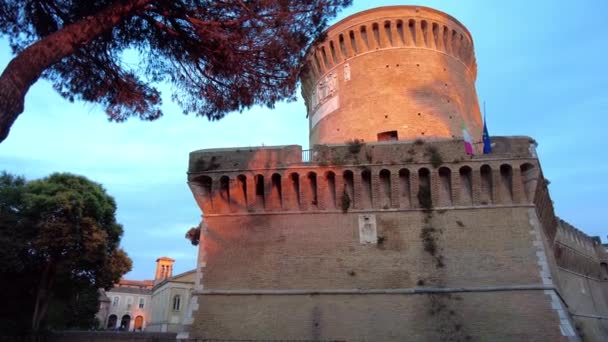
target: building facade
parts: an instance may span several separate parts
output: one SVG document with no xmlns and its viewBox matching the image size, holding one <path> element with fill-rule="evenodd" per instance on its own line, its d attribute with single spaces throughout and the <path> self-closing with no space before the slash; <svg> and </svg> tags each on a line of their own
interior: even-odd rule
<svg viewBox="0 0 608 342">
<path fill-rule="evenodd" d="M 102 329 L 128 331 L 178 332 L 181 326 L 194 285 L 192 271 L 173 276 L 172 271 L 174 260 L 167 257 L 161 257 L 156 260 L 155 280 L 134 280 L 122 279 L 109 291 L 101 291 L 100 300 L 100 311 L 96 314 Z"/>
<path fill-rule="evenodd" d="M 177 337 L 246 340 L 443 341 L 447 340 L 500 341 L 577 341 L 583 335 L 587 341 L 608 340 L 608 255 L 599 238 L 590 237 L 556 217 L 535 148 L 537 143 L 529 137 L 492 137 L 493 153 L 469 155 L 463 147 L 464 129 L 480 141 L 482 124 L 475 88 L 476 66 L 472 37 L 464 26 L 447 14 L 425 7 L 395 6 L 370 10 L 348 17 L 328 29 L 326 39 L 308 50 L 308 62 L 302 77 L 302 90 L 308 111 L 311 151 L 304 151 L 297 145 L 268 147 L 199 150 L 191 153 L 187 181 L 203 214 L 194 290 L 184 332 Z"/>
</svg>

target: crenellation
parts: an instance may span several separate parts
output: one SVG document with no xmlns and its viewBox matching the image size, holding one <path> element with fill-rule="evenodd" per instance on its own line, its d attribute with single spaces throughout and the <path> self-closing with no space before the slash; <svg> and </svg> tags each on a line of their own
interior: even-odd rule
<svg viewBox="0 0 608 342">
<path fill-rule="evenodd" d="M 392 6 L 362 12 L 342 20 L 327 30 L 326 39 L 309 48 L 301 77 L 302 94 L 306 102 L 311 150 L 294 145 L 192 151 L 187 182 L 203 215 L 199 256 L 200 283 L 192 337 L 249 340 L 364 340 L 377 341 L 430 340 L 531 340 L 578 341 L 573 324 L 587 318 L 582 329 L 605 338 L 606 325 L 588 317 L 608 317 L 608 308 L 595 303 L 608 303 L 608 254 L 597 236 L 593 239 L 556 217 L 535 149 L 536 143 L 531 137 L 491 137 L 492 153 L 482 154 L 482 124 L 475 84 L 477 70 L 472 36 L 460 22 L 444 13 L 424 7 Z M 464 148 L 463 125 L 474 139 L 474 155 L 469 155 Z"/>
</svg>

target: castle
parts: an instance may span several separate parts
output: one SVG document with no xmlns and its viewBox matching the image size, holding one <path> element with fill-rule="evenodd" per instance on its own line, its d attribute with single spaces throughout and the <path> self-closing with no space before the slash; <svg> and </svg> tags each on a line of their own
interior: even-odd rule
<svg viewBox="0 0 608 342">
<path fill-rule="evenodd" d="M 308 113 L 311 150 L 303 151 L 299 145 L 198 150 L 191 153 L 187 181 L 203 214 L 195 282 L 190 314 L 181 337 L 260 340 L 431 341 L 519 341 L 526 340 L 551 341 L 608 340 L 608 253 L 598 237 L 590 237 L 556 217 L 535 149 L 537 143 L 529 137 L 492 137 L 493 153 L 468 155 L 463 146 L 463 127 L 479 139 L 483 128 L 475 87 L 476 65 L 472 36 L 460 22 L 444 13 L 425 7 L 395 6 L 368 10 L 346 18 L 328 29 L 326 39 L 310 48 L 301 80 Z"/>
</svg>

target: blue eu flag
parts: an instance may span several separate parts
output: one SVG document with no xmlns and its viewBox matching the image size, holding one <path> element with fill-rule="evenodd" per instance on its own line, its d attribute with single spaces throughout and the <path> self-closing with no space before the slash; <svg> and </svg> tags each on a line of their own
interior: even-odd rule
<svg viewBox="0 0 608 342">
<path fill-rule="evenodd" d="M 482 141 L 483 139 L 483 154 L 488 154 L 492 152 L 491 140 L 488 131 L 486 121 L 484 115 L 484 123 Z"/>
</svg>

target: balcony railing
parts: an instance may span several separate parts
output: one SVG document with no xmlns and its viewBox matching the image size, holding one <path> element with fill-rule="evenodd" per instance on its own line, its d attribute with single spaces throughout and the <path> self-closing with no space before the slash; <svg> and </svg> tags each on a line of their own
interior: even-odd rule
<svg viewBox="0 0 608 342">
<path fill-rule="evenodd" d="M 312 150 L 308 149 L 310 150 L 302 150 L 302 158 L 301 158 L 303 163 L 307 163 L 311 162 L 312 154 Z"/>
</svg>

